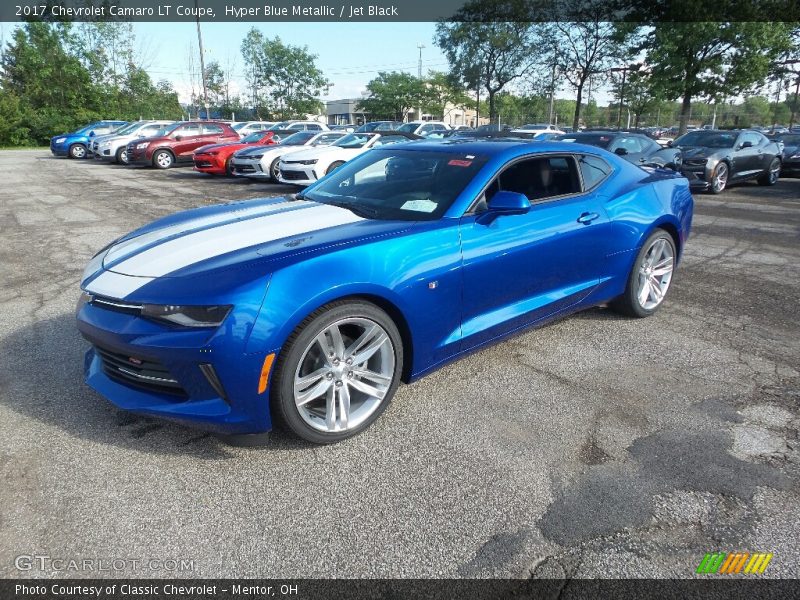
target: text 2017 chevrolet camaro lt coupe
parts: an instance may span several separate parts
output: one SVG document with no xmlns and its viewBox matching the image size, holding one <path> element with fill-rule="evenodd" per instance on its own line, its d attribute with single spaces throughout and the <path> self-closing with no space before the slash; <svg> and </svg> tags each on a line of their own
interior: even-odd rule
<svg viewBox="0 0 800 600">
<path fill-rule="evenodd" d="M 117 240 L 94 256 L 84 272 L 77 316 L 80 332 L 91 344 L 84 363 L 88 384 L 123 409 L 168 418 L 228 435 L 267 433 L 276 421 L 313 443 L 329 443 L 360 433 L 384 412 L 400 381 L 410 381 L 459 356 L 529 326 L 607 301 L 625 314 L 641 317 L 652 314 L 663 302 L 690 231 L 693 203 L 686 179 L 670 170 L 645 170 L 599 148 L 571 143 L 457 140 L 390 145 L 362 154 L 296 196 L 253 200 L 195 209 L 163 218 Z"/>
</svg>

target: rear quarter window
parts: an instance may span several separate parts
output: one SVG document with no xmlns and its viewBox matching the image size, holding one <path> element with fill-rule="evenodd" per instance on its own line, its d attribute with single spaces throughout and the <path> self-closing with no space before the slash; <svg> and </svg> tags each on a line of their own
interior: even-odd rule
<svg viewBox="0 0 800 600">
<path fill-rule="evenodd" d="M 583 155 L 577 158 L 583 180 L 583 188 L 585 192 L 595 188 L 606 179 L 611 172 L 611 167 L 603 160 L 590 155 Z"/>
</svg>

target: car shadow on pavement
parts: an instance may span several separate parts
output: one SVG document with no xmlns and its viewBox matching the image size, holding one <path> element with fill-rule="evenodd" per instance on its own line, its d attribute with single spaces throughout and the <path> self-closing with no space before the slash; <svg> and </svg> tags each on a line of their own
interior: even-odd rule
<svg viewBox="0 0 800 600">
<path fill-rule="evenodd" d="M 70 435 L 100 444 L 107 444 L 133 450 L 159 454 L 187 455 L 204 460 L 231 458 L 249 450 L 232 447 L 211 434 L 172 423 L 120 410 L 83 383 L 84 354 L 89 346 L 79 334 L 72 313 L 52 318 L 42 319 L 9 335 L 0 342 L 0 402 L 4 407 L 28 418 L 34 419 L 49 427 L 60 429 Z M 268 442 L 251 451 L 299 450 L 308 448 L 309 444 L 277 430 L 270 434 Z"/>
</svg>

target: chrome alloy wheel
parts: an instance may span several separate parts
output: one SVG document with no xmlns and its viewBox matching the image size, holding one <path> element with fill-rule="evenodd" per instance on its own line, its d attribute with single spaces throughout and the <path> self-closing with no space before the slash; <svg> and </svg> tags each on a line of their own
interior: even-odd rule
<svg viewBox="0 0 800 600">
<path fill-rule="evenodd" d="M 357 427 L 370 417 L 380 406 L 392 384 L 395 365 L 395 351 L 388 333 L 376 322 L 366 318 L 354 317 L 337 321 L 320 332 L 304 351 L 296 369 L 293 385 L 294 401 L 299 414 L 306 423 L 316 430 L 329 433 L 346 431 Z"/>
<path fill-rule="evenodd" d="M 728 175 L 728 167 L 726 163 L 720 161 L 715 170 L 712 179 L 712 186 L 714 191 L 719 192 L 723 191 L 727 185 Z"/>
<path fill-rule="evenodd" d="M 662 302 L 667 292 L 672 278 L 674 267 L 674 251 L 671 244 L 661 236 L 653 242 L 647 251 L 639 268 L 638 275 L 637 298 L 640 306 L 646 310 L 653 310 Z"/>
<path fill-rule="evenodd" d="M 770 165 L 768 179 L 770 184 L 774 184 L 777 182 L 780 175 L 781 165 L 780 161 L 776 157 Z"/>
<path fill-rule="evenodd" d="M 171 166 L 173 161 L 172 156 L 169 152 L 163 151 L 157 153 L 155 160 L 158 166 L 165 169 Z"/>
</svg>

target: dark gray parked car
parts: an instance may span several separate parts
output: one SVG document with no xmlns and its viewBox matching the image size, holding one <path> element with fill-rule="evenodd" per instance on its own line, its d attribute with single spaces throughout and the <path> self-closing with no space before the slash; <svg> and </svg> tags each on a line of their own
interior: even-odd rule
<svg viewBox="0 0 800 600">
<path fill-rule="evenodd" d="M 783 157 L 781 169 L 781 175 L 800 176 L 800 130 L 796 131 L 798 132 L 777 134 L 769 136 L 774 141 L 783 144 Z"/>
<path fill-rule="evenodd" d="M 641 166 L 654 166 L 680 170 L 682 162 L 682 154 L 680 149 L 672 147 L 663 147 L 648 136 L 641 134 L 622 131 L 614 131 L 596 130 L 566 134 L 554 137 L 553 140 L 581 143 L 603 148 L 620 156 L 629 162 Z"/>
<path fill-rule="evenodd" d="M 673 146 L 681 149 L 683 153 L 683 172 L 689 179 L 692 190 L 709 191 L 715 194 L 724 190 L 729 183 L 753 179 L 757 179 L 758 183 L 766 186 L 775 184 L 778 180 L 782 166 L 783 144 L 767 139 L 762 133 L 751 130 L 728 131 L 710 130 L 698 130 L 689 132 L 673 141 Z"/>
</svg>

